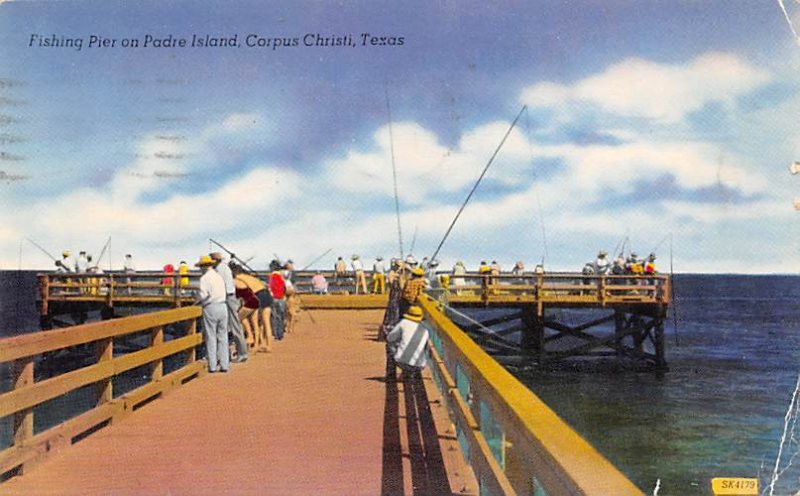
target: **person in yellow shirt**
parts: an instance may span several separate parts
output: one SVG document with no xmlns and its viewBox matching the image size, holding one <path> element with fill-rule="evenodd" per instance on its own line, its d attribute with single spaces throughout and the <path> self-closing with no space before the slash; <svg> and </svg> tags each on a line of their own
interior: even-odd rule
<svg viewBox="0 0 800 496">
<path fill-rule="evenodd" d="M 185 289 L 189 284 L 189 279 L 188 275 L 189 271 L 189 267 L 187 263 L 182 260 L 179 265 L 179 269 L 178 269 L 180 276 L 181 274 L 180 281 L 181 295 L 185 295 L 186 289 Z"/>
<path fill-rule="evenodd" d="M 426 282 L 424 276 L 424 270 L 420 267 L 416 267 L 411 270 L 411 279 L 406 282 L 401 296 L 400 307 L 400 315 L 405 314 L 412 305 L 416 303 L 418 297 L 424 290 L 426 286 Z"/>
<path fill-rule="evenodd" d="M 373 265 L 373 272 L 372 276 L 373 280 L 372 294 L 384 294 L 385 292 L 386 277 L 385 276 L 385 266 L 382 257 L 378 256 L 375 261 Z"/>
</svg>

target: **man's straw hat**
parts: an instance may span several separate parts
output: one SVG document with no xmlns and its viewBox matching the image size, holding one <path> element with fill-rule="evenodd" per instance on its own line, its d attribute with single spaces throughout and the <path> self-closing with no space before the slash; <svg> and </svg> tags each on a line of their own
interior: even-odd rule
<svg viewBox="0 0 800 496">
<path fill-rule="evenodd" d="M 209 256 L 205 255 L 200 258 L 198 262 L 194 264 L 197 267 L 201 267 L 214 265 L 216 262 Z"/>
<path fill-rule="evenodd" d="M 411 306 L 408 310 L 406 314 L 403 315 L 403 318 L 417 322 L 420 322 L 423 318 L 423 314 L 421 308 L 418 306 Z"/>
</svg>

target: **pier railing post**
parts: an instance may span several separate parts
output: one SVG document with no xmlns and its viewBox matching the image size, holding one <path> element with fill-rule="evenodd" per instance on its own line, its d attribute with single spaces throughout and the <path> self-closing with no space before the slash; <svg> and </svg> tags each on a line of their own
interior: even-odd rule
<svg viewBox="0 0 800 496">
<path fill-rule="evenodd" d="M 180 277 L 174 277 L 173 280 L 172 289 L 174 297 L 174 307 L 178 309 L 181 305 L 180 284 Z"/>
<path fill-rule="evenodd" d="M 535 300 L 537 307 L 537 315 L 543 316 L 543 301 L 542 301 L 544 294 L 543 288 L 544 278 L 544 274 L 540 272 L 536 274 L 535 291 L 534 289 Z"/>
<path fill-rule="evenodd" d="M 98 397 L 97 402 L 98 406 L 105 403 L 112 401 L 113 397 L 113 385 L 112 378 L 110 377 L 97 382 L 97 389 Z M 98 363 L 113 360 L 113 338 L 106 338 L 96 341 L 97 345 Z"/>
<path fill-rule="evenodd" d="M 604 274 L 599 277 L 598 294 L 598 299 L 601 305 L 605 307 L 606 285 L 606 277 Z"/>
<path fill-rule="evenodd" d="M 187 335 L 193 335 L 197 333 L 197 319 L 192 319 L 189 324 Z M 196 361 L 196 347 L 191 347 L 188 352 L 187 363 L 188 364 L 192 363 Z"/>
<path fill-rule="evenodd" d="M 158 359 L 153 362 L 151 372 L 151 382 L 159 380 L 163 377 L 163 359 Z M 151 340 L 151 347 L 155 347 L 164 343 L 164 326 L 160 326 L 153 329 Z"/>
<path fill-rule="evenodd" d="M 27 408 L 14 414 L 13 432 L 14 438 L 14 446 L 21 446 L 28 440 L 33 437 L 33 408 Z M 12 371 L 13 389 L 21 389 L 33 385 L 34 381 L 34 357 L 30 356 L 13 361 Z"/>
<path fill-rule="evenodd" d="M 40 290 L 41 304 L 40 315 L 46 315 L 49 313 L 49 309 L 50 279 L 48 275 L 40 275 L 39 278 Z"/>
</svg>

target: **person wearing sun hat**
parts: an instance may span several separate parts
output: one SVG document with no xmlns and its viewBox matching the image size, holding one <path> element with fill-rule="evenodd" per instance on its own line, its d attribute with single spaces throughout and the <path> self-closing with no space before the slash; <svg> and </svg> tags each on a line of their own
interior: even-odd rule
<svg viewBox="0 0 800 496">
<path fill-rule="evenodd" d="M 366 294 L 368 293 L 366 280 L 363 265 L 360 259 L 359 255 L 354 254 L 351 258 L 352 262 L 351 263 L 355 279 L 355 294 L 359 294 L 359 288 L 361 288 L 363 293 Z"/>
<path fill-rule="evenodd" d="M 400 304 L 400 315 L 404 314 L 407 312 L 411 305 L 415 304 L 419 296 L 424 290 L 426 286 L 426 282 L 424 277 L 425 273 L 423 267 L 414 267 L 411 271 L 411 279 L 406 282 L 402 292 Z"/>
<path fill-rule="evenodd" d="M 373 281 L 372 294 L 381 294 L 385 293 L 386 278 L 385 273 L 385 265 L 381 256 L 377 256 L 373 265 L 373 272 L 372 277 Z"/>
<path fill-rule="evenodd" d="M 214 269 L 222 278 L 225 286 L 228 315 L 227 329 L 232 335 L 235 346 L 237 356 L 233 361 L 237 363 L 244 362 L 248 359 L 248 347 L 242 326 L 238 315 L 239 303 L 235 293 L 235 286 L 234 279 L 227 260 L 223 256 L 221 252 L 213 252 L 208 255 L 214 262 Z"/>
<path fill-rule="evenodd" d="M 423 313 L 420 307 L 416 305 L 411 305 L 400 321 L 386 336 L 388 350 L 395 362 L 402 370 L 414 373 L 422 370 L 427 364 L 426 346 L 429 338 L 429 331 L 423 323 Z"/>
<path fill-rule="evenodd" d="M 228 312 L 226 302 L 226 290 L 223 278 L 212 268 L 216 262 L 209 256 L 202 256 L 195 266 L 200 268 L 203 273 L 200 279 L 196 302 L 203 307 L 203 325 L 209 372 L 213 373 L 218 371 L 227 372 L 230 364 L 228 337 Z"/>
</svg>

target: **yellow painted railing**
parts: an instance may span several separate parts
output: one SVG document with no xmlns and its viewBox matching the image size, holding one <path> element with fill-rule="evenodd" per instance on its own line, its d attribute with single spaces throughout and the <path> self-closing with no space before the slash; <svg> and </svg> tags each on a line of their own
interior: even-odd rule
<svg viewBox="0 0 800 496">
<path fill-rule="evenodd" d="M 481 486 L 481 494 L 588 495 L 606 496 L 639 495 L 643 494 L 638 488 L 533 393 L 485 352 L 449 319 L 434 300 L 424 296 L 420 302 L 431 329 L 432 370 L 443 392 L 457 428 L 462 446 Z"/>
<path fill-rule="evenodd" d="M 671 298 L 671 278 L 665 275 L 625 276 L 604 275 L 589 276 L 573 273 L 535 273 L 490 275 L 471 273 L 457 276 L 441 273 L 432 277 L 430 294 L 436 298 L 454 304 L 514 305 L 519 304 L 536 304 L 541 315 L 544 306 L 567 306 L 606 307 L 618 305 L 631 305 L 668 306 Z M 184 275 L 158 272 L 142 272 L 126 273 L 117 272 L 102 274 L 49 273 L 39 275 L 41 314 L 47 315 L 53 302 L 90 302 L 111 307 L 117 305 L 156 305 L 178 307 L 191 304 L 199 273 L 193 272 Z M 358 295 L 352 277 L 337 277 L 330 271 L 319 272 L 327 278 L 330 287 L 325 295 L 313 295 L 311 279 L 315 272 L 309 271 L 294 272 L 294 285 L 304 304 L 317 305 L 321 308 L 372 308 L 385 303 L 385 295 Z M 257 272 L 256 275 L 266 281 L 269 272 Z"/>
<path fill-rule="evenodd" d="M 520 303 L 552 306 L 565 305 L 598 306 L 623 305 L 669 305 L 671 295 L 671 280 L 669 276 L 661 275 L 638 276 L 632 275 L 585 275 L 573 273 L 543 273 L 537 274 L 511 275 L 507 274 L 495 275 L 481 275 L 449 276 L 434 282 L 430 293 L 439 299 L 453 303 L 483 303 L 507 304 Z"/>
<path fill-rule="evenodd" d="M 11 365 L 11 389 L 0 395 L 0 417 L 13 416 L 13 445 L 0 453 L 0 475 L 16 469 L 21 469 L 57 448 L 71 444 L 82 434 L 114 419 L 121 417 L 170 388 L 181 384 L 203 372 L 205 365 L 195 360 L 195 347 L 202 342 L 202 335 L 197 333 L 197 320 L 201 315 L 200 307 L 186 307 L 55 330 L 38 332 L 0 340 L 0 363 Z M 42 432 L 34 433 L 34 408 L 46 402 L 63 396 L 80 388 L 92 385 L 96 386 L 96 404 L 90 410 Z M 77 346 L 90 346 L 95 358 L 91 364 L 38 381 L 35 380 L 34 368 L 44 354 Z M 122 373 L 143 366 L 149 366 L 149 382 L 115 399 L 113 392 L 112 379 Z M 143 332 L 149 332 L 148 345 L 141 350 L 114 357 L 114 338 Z M 168 374 L 164 375 L 164 358 L 183 352 L 188 355 L 182 367 Z M 180 323 L 186 330 L 185 335 L 168 341 L 164 341 L 164 327 Z"/>
</svg>

